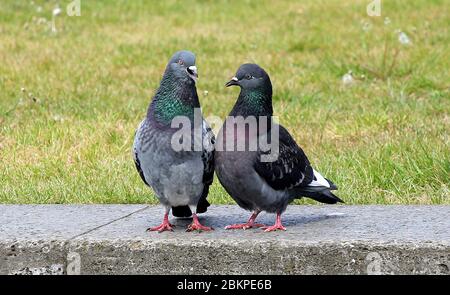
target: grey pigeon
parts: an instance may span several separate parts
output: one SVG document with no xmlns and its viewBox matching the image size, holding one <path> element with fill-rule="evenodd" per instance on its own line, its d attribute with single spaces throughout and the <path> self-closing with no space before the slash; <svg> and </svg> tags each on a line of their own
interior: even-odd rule
<svg viewBox="0 0 450 295">
<path fill-rule="evenodd" d="M 330 191 L 338 188 L 333 183 L 325 178 L 313 169 L 303 150 L 299 147 L 286 129 L 272 120 L 273 113 L 272 102 L 272 86 L 269 76 L 262 68 L 255 64 L 243 64 L 238 70 L 235 76 L 225 86 L 240 86 L 240 93 L 238 99 L 217 138 L 215 156 L 215 170 L 219 180 L 225 189 L 240 207 L 253 212 L 247 223 L 227 226 L 226 229 L 244 229 L 254 227 L 263 227 L 265 231 L 286 230 L 281 221 L 281 215 L 285 210 L 290 202 L 301 197 L 308 197 L 323 203 L 334 204 L 342 201 Z M 261 211 L 277 214 L 276 224 L 270 227 L 255 223 L 255 219 Z M 254 117 L 257 124 L 256 128 L 244 128 L 239 131 L 238 125 L 228 125 L 227 121 L 238 118 L 240 117 L 250 122 L 249 118 Z M 263 159 L 264 156 L 269 156 L 270 150 L 261 148 L 260 141 L 278 145 L 278 151 L 272 159 Z M 245 148 L 238 150 L 237 145 L 242 142 L 246 143 Z M 259 143 L 254 150 L 250 149 L 251 142 Z M 278 130 L 278 141 L 272 134 L 273 130 Z M 227 149 L 227 141 L 233 143 L 232 150 Z M 234 130 L 226 131 L 231 126 Z"/>
<path fill-rule="evenodd" d="M 212 228 L 201 225 L 196 214 L 205 212 L 210 204 L 206 200 L 209 188 L 213 181 L 214 167 L 214 135 L 206 122 L 201 115 L 199 101 L 196 88 L 196 82 L 198 77 L 194 54 L 188 51 L 179 51 L 173 55 L 168 64 L 160 84 L 148 109 L 146 117 L 140 124 L 136 132 L 133 147 L 134 162 L 140 176 L 146 185 L 150 186 L 165 209 L 164 219 L 161 225 L 149 228 L 148 231 L 172 231 L 173 226 L 169 221 L 168 216 L 171 209 L 174 216 L 179 217 L 193 217 L 193 222 L 188 226 L 187 231 L 198 230 L 211 230 Z M 187 148 L 175 148 L 173 140 L 183 126 L 177 124 L 173 127 L 172 121 L 177 118 L 184 118 L 188 120 L 189 126 L 186 138 L 190 138 L 191 144 L 187 144 Z M 195 149 L 194 143 L 198 138 L 196 134 L 200 136 L 202 143 L 199 148 Z M 200 120 L 195 120 L 196 110 L 199 115 Z"/>
</svg>

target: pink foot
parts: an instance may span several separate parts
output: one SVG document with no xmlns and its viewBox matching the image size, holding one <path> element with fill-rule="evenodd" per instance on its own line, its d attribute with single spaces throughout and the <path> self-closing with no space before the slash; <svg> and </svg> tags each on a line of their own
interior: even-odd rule
<svg viewBox="0 0 450 295">
<path fill-rule="evenodd" d="M 194 212 L 193 217 L 193 222 L 187 227 L 186 231 L 189 232 L 197 230 L 198 231 L 210 231 L 214 228 L 201 225 L 196 214 Z"/>
<path fill-rule="evenodd" d="M 225 229 L 245 229 L 243 230 L 255 227 L 264 227 L 265 225 L 263 224 L 247 222 L 248 223 L 240 224 L 234 224 L 226 226 Z"/>
<path fill-rule="evenodd" d="M 263 227 L 264 231 L 265 232 L 269 232 L 273 231 L 280 230 L 286 231 L 286 228 L 282 225 L 281 224 L 279 225 L 276 224 L 272 226 L 267 226 Z"/>
<path fill-rule="evenodd" d="M 272 226 L 267 226 L 263 227 L 263 228 L 265 232 L 269 232 L 273 231 L 280 230 L 286 231 L 286 228 L 282 225 L 281 220 L 281 214 L 279 213 L 277 213 L 277 216 L 275 224 Z"/>
<path fill-rule="evenodd" d="M 260 212 L 259 211 L 255 211 L 251 216 L 247 222 L 248 223 L 240 224 L 235 224 L 226 226 L 225 229 L 247 229 L 255 227 L 263 227 L 266 225 L 257 223 L 254 222 L 256 218 Z"/>
<path fill-rule="evenodd" d="M 153 227 L 148 228 L 147 231 L 157 231 L 160 233 L 166 231 L 173 231 L 173 227 L 175 227 L 174 225 L 170 224 L 168 217 L 168 213 L 165 213 L 163 221 L 159 226 Z"/>
</svg>

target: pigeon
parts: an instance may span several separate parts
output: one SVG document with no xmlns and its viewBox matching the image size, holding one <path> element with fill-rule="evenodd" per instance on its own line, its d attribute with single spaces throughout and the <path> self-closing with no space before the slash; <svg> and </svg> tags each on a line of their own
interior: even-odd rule
<svg viewBox="0 0 450 295">
<path fill-rule="evenodd" d="M 323 203 L 332 204 L 343 201 L 331 192 L 338 188 L 313 168 L 304 152 L 298 145 L 286 129 L 273 121 L 272 94 L 272 86 L 271 81 L 266 71 L 256 64 L 242 64 L 232 79 L 225 86 L 240 86 L 240 93 L 238 99 L 217 136 L 215 151 L 215 171 L 221 184 L 240 207 L 253 212 L 247 223 L 230 225 L 225 229 L 245 229 L 255 227 L 262 227 L 267 232 L 279 230 L 286 230 L 281 221 L 281 215 L 286 209 L 288 204 L 295 199 L 307 197 Z M 276 213 L 276 223 L 272 226 L 255 223 L 256 218 L 261 211 Z M 236 118 L 242 118 L 248 123 L 252 117 L 256 123 L 254 128 L 249 124 L 240 129 L 236 122 Z M 270 142 L 272 148 L 278 145 L 278 151 L 273 153 L 272 157 L 268 157 L 271 151 L 261 145 L 262 142 Z M 259 143 L 254 149 L 250 149 L 253 142 Z M 229 148 L 226 142 L 231 142 L 233 146 Z M 240 149 L 235 148 L 244 142 Z"/>
<path fill-rule="evenodd" d="M 153 189 L 160 202 L 165 208 L 164 221 L 158 226 L 149 228 L 148 231 L 173 231 L 173 226 L 169 221 L 170 209 L 175 217 L 192 217 L 194 221 L 188 226 L 187 231 L 208 231 L 213 229 L 200 224 L 197 214 L 206 212 L 209 203 L 207 199 L 209 188 L 213 181 L 214 169 L 214 135 L 210 127 L 201 115 L 200 105 L 196 88 L 196 82 L 198 77 L 194 53 L 187 51 L 179 51 L 174 54 L 168 63 L 159 86 L 148 108 L 146 117 L 139 125 L 136 131 L 133 146 L 133 157 L 136 168 L 141 178 L 145 184 Z M 191 143 L 180 149 L 174 146 L 177 140 L 173 141 L 176 135 L 185 127 L 178 124 L 172 126 L 174 121 L 179 118 L 186 119 L 188 124 L 187 131 L 181 139 Z M 201 144 L 195 148 L 194 142 L 200 138 Z"/>
</svg>

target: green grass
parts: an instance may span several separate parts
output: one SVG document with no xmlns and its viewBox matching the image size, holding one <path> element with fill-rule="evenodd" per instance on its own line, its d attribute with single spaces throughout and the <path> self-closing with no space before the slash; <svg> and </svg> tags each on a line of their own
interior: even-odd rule
<svg viewBox="0 0 450 295">
<path fill-rule="evenodd" d="M 200 77 L 198 91 L 205 115 L 227 116 L 238 94 L 238 89 L 227 89 L 223 85 L 243 62 L 256 62 L 268 70 L 274 85 L 274 110 L 308 155 L 314 166 L 341 187 L 338 195 L 349 204 L 377 203 L 382 204 L 449 204 L 450 168 L 449 132 L 450 128 L 450 53 L 449 46 L 450 8 L 446 1 L 411 0 L 383 1 L 382 17 L 367 17 L 365 5 L 370 1 L 136 1 L 81 1 L 81 17 L 69 17 L 64 13 L 56 18 L 56 35 L 39 18 L 50 20 L 55 1 L 19 1 L 7 0 L 0 3 L 0 203 L 156 203 L 153 194 L 141 181 L 133 165 L 130 151 L 135 128 L 143 117 L 169 57 L 178 49 L 189 49 L 196 53 Z M 209 196 L 213 203 L 233 203 L 216 180 Z M 353 86 L 344 87 L 340 78 L 350 69 L 357 79 Z M 410 36 L 412 44 L 405 47 L 397 41 L 396 28 Z M 370 31 L 363 31 L 363 22 L 370 22 Z M 383 24 L 384 17 L 390 17 L 390 25 Z M 59 1 L 64 9 L 70 1 Z M 36 12 L 39 4 L 44 11 Z"/>
</svg>

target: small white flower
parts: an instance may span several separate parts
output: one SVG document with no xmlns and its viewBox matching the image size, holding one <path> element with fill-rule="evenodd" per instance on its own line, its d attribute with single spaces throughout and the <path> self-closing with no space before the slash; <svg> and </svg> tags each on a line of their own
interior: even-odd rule
<svg viewBox="0 0 450 295">
<path fill-rule="evenodd" d="M 401 31 L 397 34 L 399 34 L 398 39 L 401 44 L 406 45 L 410 45 L 411 43 L 411 42 L 408 36 L 403 32 Z"/>
<path fill-rule="evenodd" d="M 64 117 L 60 116 L 62 115 L 55 114 L 57 115 L 54 115 L 52 119 L 56 122 L 62 122 L 64 121 Z"/>
<path fill-rule="evenodd" d="M 390 18 L 389 17 L 385 17 L 384 22 L 385 25 L 389 25 L 391 22 Z"/>
<path fill-rule="evenodd" d="M 204 90 L 204 95 L 207 96 L 209 92 L 207 91 L 209 90 Z"/>
<path fill-rule="evenodd" d="M 21 87 L 21 92 L 25 93 L 26 91 L 27 90 L 23 87 Z"/>
<path fill-rule="evenodd" d="M 367 22 L 368 21 L 363 21 L 362 24 L 362 29 L 364 32 L 368 32 L 371 28 L 371 23 Z"/>
<path fill-rule="evenodd" d="M 60 15 L 62 11 L 60 7 L 55 7 L 53 10 L 53 16 L 57 16 Z"/>
<path fill-rule="evenodd" d="M 38 25 L 42 24 L 46 24 L 47 23 L 47 19 L 42 17 L 37 19 L 37 23 Z"/>
<path fill-rule="evenodd" d="M 349 71 L 344 75 L 343 74 L 342 81 L 343 85 L 346 86 L 352 84 L 354 81 L 352 72 L 351 70 Z"/>
</svg>

